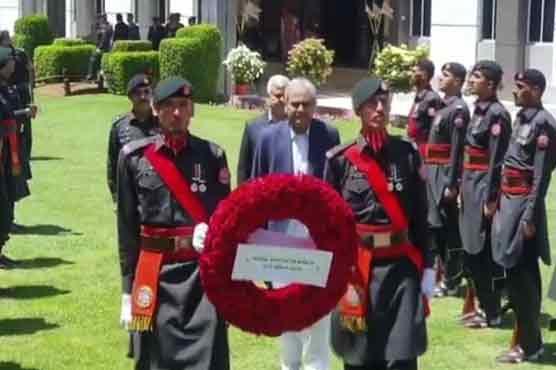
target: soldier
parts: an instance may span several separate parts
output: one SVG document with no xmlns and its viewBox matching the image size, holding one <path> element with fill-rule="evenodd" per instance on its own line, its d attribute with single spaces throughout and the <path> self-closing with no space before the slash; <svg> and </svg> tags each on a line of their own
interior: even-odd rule
<svg viewBox="0 0 556 370">
<path fill-rule="evenodd" d="M 199 275 L 198 254 L 194 246 L 200 230 L 206 230 L 206 222 L 219 203 L 230 192 L 230 176 L 224 151 L 217 145 L 190 134 L 188 128 L 194 111 L 192 85 L 182 78 L 171 77 L 159 83 L 153 94 L 153 109 L 159 120 L 162 134 L 129 143 L 122 149 L 118 164 L 118 227 L 123 290 L 121 320 L 123 325 L 134 332 L 134 352 L 137 370 L 183 369 L 229 370 L 229 354 L 226 326 L 204 294 Z"/>
<path fill-rule="evenodd" d="M 18 102 L 14 103 L 18 105 L 18 109 L 24 109 L 31 106 L 36 112 L 36 107 L 33 103 L 32 81 L 33 79 L 33 66 L 30 59 L 27 56 L 24 50 L 14 48 L 8 31 L 2 31 L 0 34 L 0 46 L 10 48 L 14 57 L 15 65 L 15 70 L 10 79 L 9 83 L 19 96 Z M 32 146 L 32 135 L 31 114 L 20 115 L 18 117 L 18 123 L 20 124 L 19 137 L 23 175 L 25 180 L 30 180 L 32 176 L 30 163 Z M 26 182 L 19 181 L 17 200 L 23 199 L 31 194 Z M 13 222 L 12 231 L 16 232 L 21 231 L 25 228 Z"/>
<path fill-rule="evenodd" d="M 473 114 L 466 132 L 461 190 L 460 227 L 467 268 L 483 312 L 474 309 L 463 317 L 465 326 L 474 328 L 495 327 L 501 324 L 500 293 L 493 280 L 503 275 L 493 262 L 490 240 L 491 220 L 495 210 L 498 197 L 502 162 L 511 134 L 511 118 L 504 106 L 498 101 L 497 90 L 502 79 L 503 71 L 497 63 L 492 61 L 479 61 L 474 66 L 468 81 L 470 92 L 477 97 Z"/>
<path fill-rule="evenodd" d="M 243 134 L 239 155 L 237 171 L 237 182 L 238 186 L 242 183 L 248 180 L 251 176 L 253 159 L 258 139 L 264 129 L 271 124 L 287 119 L 285 108 L 285 90 L 289 82 L 287 77 L 280 75 L 275 75 L 270 78 L 267 84 L 268 102 L 269 110 L 251 122 L 246 123 Z"/>
<path fill-rule="evenodd" d="M 516 333 L 514 347 L 498 357 L 498 361 L 514 363 L 539 360 L 543 352 L 543 346 L 540 327 L 541 295 L 541 279 L 538 258 L 542 259 L 546 264 L 550 264 L 550 250 L 548 237 L 545 198 L 550 183 L 551 173 L 556 166 L 556 120 L 542 105 L 542 98 L 546 85 L 545 77 L 539 70 L 529 69 L 515 75 L 515 87 L 513 92 L 516 105 L 521 107 L 516 118 L 508 150 L 504 158 L 501 185 L 502 192 L 499 202 L 499 207 L 494 217 L 492 232 L 493 260 L 507 270 L 507 285 L 508 297 L 516 317 Z"/>
<path fill-rule="evenodd" d="M 116 23 L 114 27 L 113 39 L 113 43 L 114 43 L 119 40 L 128 40 L 129 38 L 129 29 L 128 25 L 123 22 L 123 17 L 121 13 L 117 13 L 119 14 L 116 14 Z"/>
<path fill-rule="evenodd" d="M 8 134 L 4 147 L 9 149 L 10 167 L 6 170 L 7 188 L 9 201 L 6 208 L 9 215 L 9 225 L 12 229 L 14 218 L 14 204 L 16 202 L 29 194 L 25 169 L 25 152 L 21 144 L 21 133 L 24 120 L 35 116 L 36 112 L 36 108 L 34 105 L 26 106 L 22 104 L 18 90 L 12 85 L 10 80 L 15 70 L 15 61 L 11 49 L 0 47 L 0 53 L 2 56 L 2 72 L 0 75 L 0 93 L 1 105 L 4 106 L 5 115 L 9 116 L 4 124 L 7 125 L 4 129 Z M 17 263 L 0 253 L 0 260 L 11 268 Z M 9 56 L 4 55 L 8 52 Z"/>
<path fill-rule="evenodd" d="M 111 44 L 113 33 L 113 29 L 110 23 L 108 22 L 106 14 L 99 14 L 97 18 L 96 43 L 96 50 L 91 56 L 88 69 L 87 80 L 92 81 L 97 79 L 97 75 L 100 68 L 102 56 L 104 52 L 109 52 L 111 48 Z"/>
<path fill-rule="evenodd" d="M 172 13 L 174 14 L 170 14 L 169 19 L 165 27 L 166 31 L 166 37 L 172 38 L 175 37 L 178 30 L 185 27 L 180 21 L 181 16 L 180 13 Z"/>
<path fill-rule="evenodd" d="M 427 305 L 421 294 L 432 295 L 435 278 L 428 234 L 426 190 L 422 174 L 420 155 L 415 145 L 400 138 L 389 135 L 386 129 L 390 111 L 388 90 L 381 80 L 368 77 L 357 84 L 352 95 L 354 110 L 361 119 L 361 136 L 351 143 L 337 147 L 328 152 L 325 179 L 339 192 L 352 208 L 358 224 L 357 231 L 360 236 L 356 274 L 350 280 L 346 294 L 332 315 L 332 347 L 342 359 L 346 370 L 395 369 L 417 369 L 417 357 L 426 352 L 427 338 L 425 317 Z"/>
<path fill-rule="evenodd" d="M 466 104 L 461 95 L 461 90 L 466 77 L 466 70 L 460 63 L 447 63 L 442 68 L 442 75 L 439 82 L 440 90 L 445 93 L 441 108 L 437 112 L 430 131 L 428 142 L 424 151 L 424 160 L 427 168 L 428 222 L 431 228 L 434 249 L 439 256 L 444 268 L 444 281 L 439 287 L 438 295 L 454 295 L 461 282 L 463 273 L 463 256 L 458 224 L 458 208 L 456 202 L 461 174 L 461 167 L 463 160 L 463 146 L 465 134 L 470 115 Z"/>
<path fill-rule="evenodd" d="M 424 146 L 428 140 L 429 132 L 437 111 L 442 104 L 441 98 L 432 88 L 430 84 L 431 80 L 434 76 L 435 67 L 432 61 L 425 59 L 417 63 L 412 72 L 413 83 L 416 89 L 416 93 L 413 104 L 409 113 L 407 132 L 408 137 L 414 141 L 418 146 L 421 153 L 423 154 Z"/>
<path fill-rule="evenodd" d="M 0 93 L 0 269 L 6 269 L 14 267 L 16 263 L 3 253 L 3 249 L 9 239 L 9 235 L 12 222 L 13 199 L 9 191 L 13 188 L 13 162 L 17 166 L 21 164 L 18 163 L 17 136 L 17 127 L 13 111 L 8 100 L 3 96 L 4 86 L 11 76 L 15 68 L 15 63 L 10 49 L 0 47 L 0 82 L 1 86 Z"/>
<path fill-rule="evenodd" d="M 152 20 L 153 24 L 149 27 L 147 39 L 152 43 L 153 50 L 159 50 L 160 43 L 166 36 L 166 28 L 162 25 L 160 17 L 153 17 Z"/>
<path fill-rule="evenodd" d="M 117 163 L 120 150 L 128 143 L 132 141 L 155 135 L 159 132 L 157 118 L 153 116 L 150 102 L 152 95 L 152 87 L 150 79 L 145 74 L 138 74 L 129 81 L 127 89 L 128 97 L 132 104 L 132 111 L 116 119 L 113 123 L 110 131 L 109 138 L 107 162 L 107 178 L 108 186 L 114 202 L 116 202 L 117 184 L 116 186 Z"/>
<path fill-rule="evenodd" d="M 126 18 L 128 29 L 128 39 L 131 40 L 139 40 L 141 39 L 139 26 L 134 22 L 134 15 L 131 13 L 127 13 Z"/>
</svg>

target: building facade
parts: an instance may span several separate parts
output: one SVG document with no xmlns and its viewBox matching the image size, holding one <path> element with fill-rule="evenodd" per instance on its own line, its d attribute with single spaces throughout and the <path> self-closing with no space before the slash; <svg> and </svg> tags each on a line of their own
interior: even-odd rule
<svg viewBox="0 0 556 370">
<path fill-rule="evenodd" d="M 58 37 L 86 37 L 92 33 L 96 13 L 105 12 L 113 23 L 116 13 L 134 13 L 144 39 L 153 16 L 167 17 L 171 13 L 180 13 L 184 24 L 193 15 L 198 21 L 217 24 L 223 32 L 225 51 L 236 45 L 236 25 L 241 21 L 246 4 L 250 3 L 258 9 L 257 16 L 249 20 L 239 36 L 242 41 L 261 51 L 268 61 L 280 61 L 281 19 L 286 6 L 299 17 L 303 34 L 322 37 L 328 46 L 335 50 L 337 65 L 352 68 L 366 68 L 374 42 L 413 45 L 429 44 L 433 61 L 438 65 L 448 61 L 459 61 L 469 67 L 478 59 L 495 59 L 505 68 L 505 87 L 502 95 L 509 98 L 512 75 L 521 68 L 532 67 L 542 70 L 547 77 L 549 87 L 547 93 L 548 100 L 556 102 L 556 56 L 554 51 L 555 15 L 555 0 L 349 0 L 159 0 L 0 0 L 0 29 L 12 30 L 15 20 L 24 15 L 41 13 L 49 16 L 52 28 Z M 374 3 L 378 6 L 385 4 L 393 11 L 383 21 L 376 33 L 370 32 L 371 28 L 364 5 Z"/>
</svg>

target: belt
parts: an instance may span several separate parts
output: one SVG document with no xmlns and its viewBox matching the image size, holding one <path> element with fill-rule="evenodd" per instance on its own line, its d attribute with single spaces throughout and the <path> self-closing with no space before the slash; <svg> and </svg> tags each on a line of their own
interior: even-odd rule
<svg viewBox="0 0 556 370">
<path fill-rule="evenodd" d="M 471 146 L 466 146 L 464 152 L 464 159 L 463 168 L 467 170 L 476 171 L 488 171 L 489 164 L 490 158 L 488 150 L 476 148 Z"/>
<path fill-rule="evenodd" d="M 396 232 L 392 231 L 391 225 L 373 225 L 357 224 L 356 230 L 360 240 L 360 245 L 369 249 L 388 248 L 403 245 L 409 243 L 409 240 L 407 230 Z"/>
<path fill-rule="evenodd" d="M 502 184 L 501 186 L 502 192 L 508 195 L 527 195 L 530 191 L 532 186 L 533 176 L 532 171 L 513 168 L 511 167 L 504 167 L 502 174 Z"/>
<path fill-rule="evenodd" d="M 451 144 L 427 144 L 425 147 L 425 154 L 424 156 L 426 164 L 441 165 L 445 165 L 450 164 L 451 152 L 451 148 L 452 148 Z"/>
<path fill-rule="evenodd" d="M 198 255 L 192 245 L 193 227 L 186 227 L 186 226 L 171 228 L 164 228 L 141 225 L 141 248 L 148 250 L 161 251 L 164 255 L 163 263 L 167 263 L 187 261 L 197 259 Z"/>
</svg>

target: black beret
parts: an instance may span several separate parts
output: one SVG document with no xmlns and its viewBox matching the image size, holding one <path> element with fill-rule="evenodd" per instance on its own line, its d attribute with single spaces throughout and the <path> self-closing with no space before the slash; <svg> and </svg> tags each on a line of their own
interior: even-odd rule
<svg viewBox="0 0 556 370">
<path fill-rule="evenodd" d="M 500 65 L 496 62 L 488 60 L 483 60 L 477 62 L 472 69 L 472 72 L 479 71 L 489 80 L 495 82 L 495 84 L 499 84 L 502 79 L 503 71 Z"/>
<path fill-rule="evenodd" d="M 11 48 L 0 47 L 0 66 L 4 66 L 10 59 L 13 59 L 13 53 Z"/>
<path fill-rule="evenodd" d="M 171 97 L 192 97 L 192 86 L 189 81 L 181 77 L 172 76 L 165 79 L 159 82 L 155 89 L 153 93 L 153 103 L 158 104 Z"/>
<path fill-rule="evenodd" d="M 387 93 L 388 89 L 384 82 L 380 79 L 375 77 L 369 77 L 361 80 L 356 84 L 352 92 L 352 99 L 353 107 L 354 111 L 358 111 L 361 106 L 370 98 L 376 94 Z"/>
<path fill-rule="evenodd" d="M 143 74 L 137 74 L 130 80 L 127 86 L 127 92 L 128 96 L 132 94 L 134 90 L 140 87 L 142 87 L 151 86 L 151 82 L 152 83 L 150 79 L 147 75 Z"/>
<path fill-rule="evenodd" d="M 528 69 L 520 73 L 516 73 L 514 77 L 514 81 L 520 81 L 539 88 L 543 93 L 546 87 L 546 79 L 543 73 L 536 69 Z"/>
<path fill-rule="evenodd" d="M 450 73 L 456 77 L 462 80 L 465 80 L 467 72 L 465 67 L 461 64 L 456 62 L 450 62 L 443 65 L 441 71 L 446 71 Z"/>
</svg>

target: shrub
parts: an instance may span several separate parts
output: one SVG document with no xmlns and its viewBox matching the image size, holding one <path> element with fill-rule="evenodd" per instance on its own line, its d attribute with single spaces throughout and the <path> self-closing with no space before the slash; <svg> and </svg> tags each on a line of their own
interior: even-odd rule
<svg viewBox="0 0 556 370">
<path fill-rule="evenodd" d="M 34 61 L 36 77 L 38 79 L 62 75 L 64 68 L 66 69 L 69 76 L 85 76 L 87 72 L 88 64 L 90 58 L 95 49 L 93 45 L 85 45 L 69 47 L 51 45 L 49 46 L 40 46 L 36 49 Z"/>
<path fill-rule="evenodd" d="M 147 52 L 115 52 L 104 54 L 102 61 L 102 69 L 110 92 L 114 94 L 127 95 L 127 85 L 133 76 L 139 73 L 146 73 L 150 75 L 154 81 L 158 80 L 160 75 L 159 70 L 159 53 L 155 51 Z"/>
<path fill-rule="evenodd" d="M 334 58 L 334 51 L 326 49 L 322 39 L 308 38 L 294 45 L 292 49 L 288 53 L 288 59 L 286 67 L 287 72 L 293 77 L 304 77 L 310 80 L 318 86 L 326 82 L 327 78 L 332 74 L 332 65 Z"/>
<path fill-rule="evenodd" d="M 263 74 L 266 63 L 262 60 L 261 56 L 258 52 L 252 51 L 244 45 L 240 45 L 240 46 L 230 50 L 226 59 L 223 63 L 231 74 L 235 83 L 238 84 L 248 84 L 260 78 Z"/>
<path fill-rule="evenodd" d="M 73 39 L 69 38 L 56 38 L 53 43 L 53 45 L 67 47 L 89 45 L 90 43 L 85 40 L 77 38 Z"/>
<path fill-rule="evenodd" d="M 222 39 L 217 26 L 201 24 L 185 28 L 178 31 L 176 38 L 166 39 L 162 41 L 160 48 L 160 64 L 161 78 L 165 78 L 174 75 L 181 76 L 188 79 L 192 83 L 194 90 L 195 100 L 200 101 L 213 101 L 216 97 L 216 92 L 221 64 L 221 57 Z"/>
<path fill-rule="evenodd" d="M 112 52 L 132 52 L 151 51 L 153 50 L 151 41 L 139 40 L 119 40 L 114 43 L 112 48 Z"/>
<path fill-rule="evenodd" d="M 375 59 L 375 66 L 371 73 L 385 81 L 393 92 L 407 92 L 411 91 L 412 85 L 411 81 L 412 67 L 418 62 L 428 56 L 430 50 L 425 46 L 421 46 L 413 50 L 408 49 L 407 46 L 402 44 L 398 47 L 396 46 L 388 45 L 382 49 Z"/>
<path fill-rule="evenodd" d="M 14 45 L 25 50 L 29 57 L 33 58 L 35 48 L 42 45 L 48 45 L 52 43 L 53 39 L 53 35 L 49 27 L 47 16 L 34 15 L 23 17 L 15 21 L 15 28 Z"/>
</svg>

